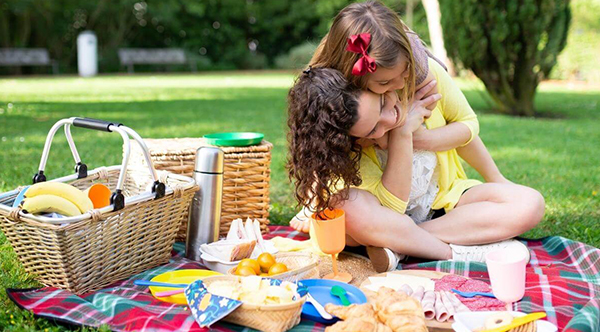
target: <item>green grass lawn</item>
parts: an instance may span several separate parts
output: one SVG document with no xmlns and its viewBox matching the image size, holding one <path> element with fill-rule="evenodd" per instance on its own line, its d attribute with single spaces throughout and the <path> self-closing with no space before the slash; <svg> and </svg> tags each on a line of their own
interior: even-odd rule
<svg viewBox="0 0 600 332">
<path fill-rule="evenodd" d="M 218 74 L 175 76 L 115 76 L 89 79 L 65 78 L 0 79 L 0 193 L 28 183 L 37 169 L 46 134 L 54 122 L 61 118 L 80 116 L 119 121 L 134 129 L 144 138 L 198 137 L 208 133 L 222 131 L 260 131 L 273 143 L 271 194 L 271 221 L 284 224 L 294 212 L 294 203 L 284 167 L 286 152 L 286 93 L 293 81 L 293 75 L 282 73 L 223 73 Z M 459 80 L 460 85 L 479 116 L 482 137 L 505 176 L 515 182 L 536 188 L 545 196 L 547 205 L 545 220 L 526 236 L 560 235 L 600 247 L 600 153 L 600 88 L 573 89 L 566 85 L 547 85 L 540 88 L 535 102 L 542 117 L 536 119 L 507 117 L 490 113 L 480 84 L 474 81 Z M 120 136 L 74 128 L 73 133 L 82 158 L 90 168 L 120 163 L 121 145 Z M 51 323 L 36 319 L 15 307 L 4 292 L 0 292 L 0 326 L 5 330 L 65 330 Z M 8 242 L 0 232 L 0 282 L 3 288 L 36 286 L 35 281 L 22 270 Z M 45 173 L 51 178 L 72 173 L 73 161 L 63 135 L 58 132 Z M 478 177 L 472 170 L 467 169 L 470 176 Z"/>
</svg>

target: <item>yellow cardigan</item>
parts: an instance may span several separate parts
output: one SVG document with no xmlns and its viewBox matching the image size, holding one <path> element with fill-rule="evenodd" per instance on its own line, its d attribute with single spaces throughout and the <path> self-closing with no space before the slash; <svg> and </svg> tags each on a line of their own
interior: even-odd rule
<svg viewBox="0 0 600 332">
<path fill-rule="evenodd" d="M 453 122 L 458 122 L 466 124 L 471 132 L 471 137 L 463 146 L 469 143 L 480 132 L 477 117 L 462 93 L 445 70 L 435 61 L 429 58 L 429 68 L 436 77 L 438 90 L 442 97 L 433 111 L 431 117 L 424 122 L 428 129 L 438 128 Z M 454 208 L 465 190 L 481 183 L 479 180 L 468 179 L 462 166 L 456 148 L 441 152 L 436 152 L 438 161 L 438 181 L 439 191 L 431 208 L 435 210 L 444 208 L 447 213 Z M 360 171 L 362 183 L 358 188 L 369 192 L 378 198 L 382 205 L 400 213 L 404 213 L 408 203 L 400 199 L 387 190 L 382 182 L 383 170 L 379 162 L 374 147 L 368 147 L 363 149 L 360 166 Z"/>
</svg>

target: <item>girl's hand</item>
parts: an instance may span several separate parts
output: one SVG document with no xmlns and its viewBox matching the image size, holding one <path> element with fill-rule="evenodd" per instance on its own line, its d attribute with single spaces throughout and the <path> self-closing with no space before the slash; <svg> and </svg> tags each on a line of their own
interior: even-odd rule
<svg viewBox="0 0 600 332">
<path fill-rule="evenodd" d="M 422 99 L 430 96 L 434 94 L 438 93 L 437 81 L 435 81 L 435 77 L 431 71 L 429 71 L 428 75 L 424 82 L 423 82 L 421 86 L 417 87 L 415 95 L 415 98 L 420 97 L 417 99 Z M 437 106 L 437 101 L 426 106 L 427 109 L 432 110 Z"/>
<path fill-rule="evenodd" d="M 402 126 L 396 129 L 401 131 L 405 134 L 411 134 L 421 127 L 424 121 L 431 116 L 432 111 L 426 108 L 427 105 L 437 102 L 442 96 L 439 94 L 434 94 L 430 96 L 420 100 L 413 102 L 408 112 L 406 120 Z"/>
<path fill-rule="evenodd" d="M 429 101 L 431 100 L 427 99 L 437 94 L 438 94 L 437 83 L 438 82 L 434 79 L 428 82 L 428 83 L 416 90 L 414 97 L 414 102 L 420 101 L 424 101 L 426 103 L 422 105 L 424 105 L 427 109 L 432 110 L 434 109 L 437 103 L 438 99 L 434 101 Z"/>
</svg>

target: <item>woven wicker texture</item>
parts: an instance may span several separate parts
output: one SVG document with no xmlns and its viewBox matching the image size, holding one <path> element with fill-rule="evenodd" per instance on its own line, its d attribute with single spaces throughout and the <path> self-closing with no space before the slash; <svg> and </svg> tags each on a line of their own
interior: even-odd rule
<svg viewBox="0 0 600 332">
<path fill-rule="evenodd" d="M 278 275 L 268 276 L 272 279 L 277 279 L 285 281 L 294 282 L 305 279 L 309 279 L 320 278 L 319 269 L 319 257 L 313 253 L 293 252 L 280 252 L 274 255 L 277 263 L 282 263 L 286 265 L 289 271 Z M 228 271 L 228 275 L 234 275 L 237 266 Z"/>
<path fill-rule="evenodd" d="M 350 284 L 359 287 L 361 283 L 369 277 L 379 274 L 373 269 L 372 264 L 369 259 L 363 256 L 352 253 L 342 252 L 338 256 L 337 263 L 338 261 L 338 269 L 341 271 L 347 272 L 351 274 L 353 278 L 349 283 Z M 322 278 L 333 271 L 331 256 L 320 257 L 319 267 L 318 265 L 320 276 L 316 278 Z"/>
<path fill-rule="evenodd" d="M 220 226 L 221 237 L 226 235 L 233 220 L 239 218 L 246 220 L 246 218 L 257 219 L 261 225 L 261 231 L 264 233 L 268 232 L 270 165 L 272 144 L 263 140 L 259 145 L 244 147 L 219 147 L 224 153 L 223 197 Z M 196 150 L 202 146 L 210 146 L 201 138 L 180 138 L 178 139 L 148 139 L 144 140 L 150 152 L 154 167 L 158 170 L 163 170 L 192 177 L 195 164 Z M 133 144 L 130 161 L 130 165 L 143 170 L 147 167 L 140 148 Z M 187 214 L 181 221 L 181 226 L 177 236 L 177 240 L 185 240 L 187 227 Z"/>
<path fill-rule="evenodd" d="M 266 332 L 281 332 L 286 331 L 299 324 L 301 317 L 302 307 L 306 300 L 306 295 L 299 300 L 288 304 L 272 305 L 254 305 L 245 303 L 222 320 Z M 232 276 L 215 276 L 204 279 L 203 281 L 207 286 L 211 283 L 215 281 L 229 280 L 233 283 L 237 283 L 238 277 Z"/>
<path fill-rule="evenodd" d="M 0 211 L 0 225 L 5 235 L 10 242 L 26 271 L 34 275 L 38 281 L 45 285 L 66 289 L 78 294 L 102 288 L 114 282 L 168 262 L 181 218 L 187 213 L 191 199 L 198 188 L 194 186 L 185 190 L 180 187 L 180 181 L 161 174 L 168 186 L 174 189 L 174 193 L 169 194 L 164 197 L 127 205 L 120 211 L 102 214 L 94 209 L 93 218 L 65 225 L 55 225 L 37 222 L 14 213 L 6 214 Z M 70 183 L 81 189 L 86 189 L 94 183 L 103 183 L 114 191 L 120 170 L 102 172 Z M 125 197 L 136 195 L 144 191 L 151 180 L 148 175 L 129 170 L 124 187 Z M 13 200 L 15 196 L 7 198 Z"/>
</svg>

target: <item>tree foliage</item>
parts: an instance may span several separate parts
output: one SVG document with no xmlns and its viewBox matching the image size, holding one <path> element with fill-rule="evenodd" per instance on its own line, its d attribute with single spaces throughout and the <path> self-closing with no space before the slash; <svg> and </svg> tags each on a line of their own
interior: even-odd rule
<svg viewBox="0 0 600 332">
<path fill-rule="evenodd" d="M 568 0 L 486 0 L 482 1 L 466 0 L 441 1 L 442 19 L 446 48 L 454 61 L 473 71 L 484 83 L 488 92 L 496 103 L 500 112 L 509 114 L 531 116 L 535 114 L 533 103 L 536 89 L 540 81 L 547 77 L 556 63 L 558 54 L 565 47 L 571 15 Z"/>
<path fill-rule="evenodd" d="M 62 73 L 76 71 L 76 37 L 83 30 L 93 30 L 98 36 L 100 71 L 104 72 L 120 70 L 116 50 L 122 47 L 181 47 L 200 62 L 200 69 L 237 69 L 273 67 L 277 57 L 287 53 L 294 47 L 310 42 L 316 43 L 326 33 L 333 18 L 339 10 L 349 4 L 351 0 L 165 0 L 158 1 L 121 0 L 3 0 L 0 4 L 0 47 L 41 47 L 49 50 L 51 57 L 59 61 Z M 428 39 L 424 11 L 416 8 L 414 29 Z M 406 0 L 385 0 L 386 4 L 403 14 Z M 48 68 L 35 69 L 27 68 L 24 72 L 44 70 Z M 0 72 L 6 72 L 7 68 L 0 68 Z M 10 68 L 14 72 L 21 69 Z"/>
</svg>

